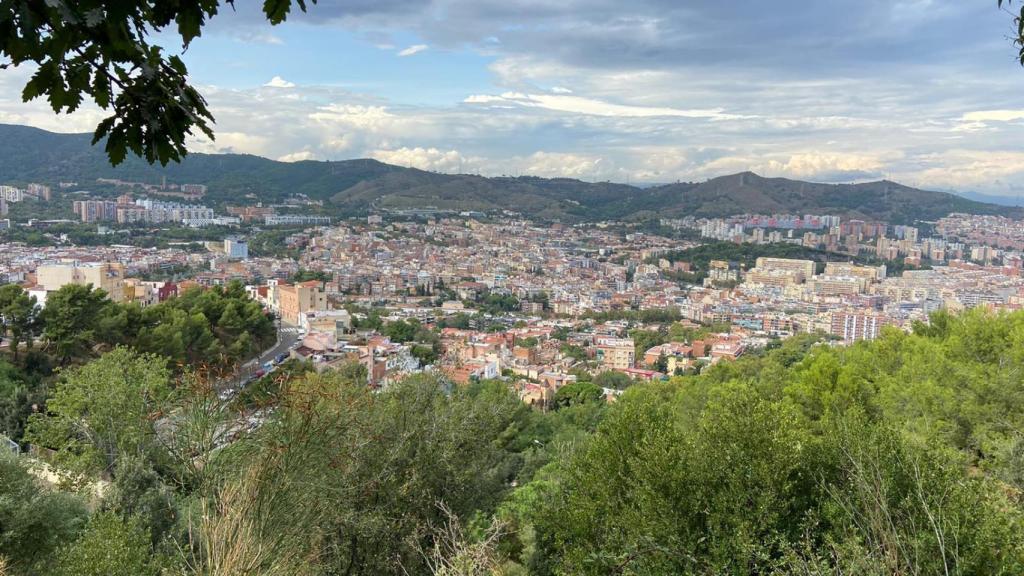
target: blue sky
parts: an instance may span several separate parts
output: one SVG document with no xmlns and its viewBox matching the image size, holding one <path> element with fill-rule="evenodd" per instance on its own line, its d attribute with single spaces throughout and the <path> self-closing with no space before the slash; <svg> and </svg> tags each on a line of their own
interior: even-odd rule
<svg viewBox="0 0 1024 576">
<path fill-rule="evenodd" d="M 256 2 L 238 1 L 238 11 L 224 10 L 184 54 L 194 83 L 202 88 L 217 119 L 217 141 L 194 141 L 194 150 L 247 152 L 282 160 L 368 158 L 433 170 L 576 177 L 588 180 L 655 182 L 704 179 L 741 170 L 819 181 L 847 181 L 889 178 L 920 187 L 1014 195 L 1024 193 L 1024 70 L 1014 62 L 1011 15 L 997 9 L 995 0 L 776 0 L 772 2 L 729 2 L 713 0 L 324 0 L 276 28 L 263 21 Z M 61 131 L 87 131 L 103 113 L 89 107 L 69 118 L 55 118 L 42 103 L 21 104 L 16 96 L 28 70 L 0 74 L 0 121 L 26 123 Z"/>
</svg>

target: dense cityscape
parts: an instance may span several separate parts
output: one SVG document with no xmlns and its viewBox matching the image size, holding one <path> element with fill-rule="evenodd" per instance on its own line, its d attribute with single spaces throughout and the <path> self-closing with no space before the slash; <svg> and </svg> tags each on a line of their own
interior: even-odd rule
<svg viewBox="0 0 1024 576">
<path fill-rule="evenodd" d="M 67 1 L 4 0 L 0 6 L 0 576 L 1015 576 L 1024 574 L 1024 79 L 1024 1 L 936 2 L 918 0 L 801 2 L 466 0 Z"/>
<path fill-rule="evenodd" d="M 825 334 L 837 345 L 877 338 L 886 327 L 907 331 L 937 310 L 957 312 L 979 306 L 994 310 L 1017 310 L 1024 300 L 1023 222 L 1002 217 L 953 214 L 921 228 L 822 215 L 748 215 L 710 219 L 661 219 L 653 226 L 614 222 L 569 225 L 533 222 L 510 213 L 498 215 L 393 218 L 375 215 L 330 226 L 294 229 L 282 241 L 296 248 L 295 255 L 250 257 L 246 235 L 241 230 L 202 244 L 202 249 L 59 245 L 42 247 L 9 244 L 0 259 L 0 279 L 20 285 L 43 308 L 48 295 L 69 284 L 92 284 L 115 302 L 151 306 L 188 290 L 240 282 L 254 299 L 302 335 L 289 355 L 321 370 L 354 361 L 366 366 L 368 385 L 382 387 L 419 371 L 440 372 L 460 384 L 502 376 L 527 402 L 545 404 L 576 378 L 615 372 L 628 378 L 603 393 L 616 396 L 629 380 L 647 381 L 688 373 L 799 334 Z M 149 223 L 193 227 L 209 221 L 237 227 L 244 220 L 273 226 L 273 209 L 256 206 L 229 208 L 233 216 L 216 218 L 212 209 L 122 195 L 116 200 L 74 200 L 74 210 L 84 223 L 103 226 Z M 24 189 L 4 185 L 10 202 L 30 195 L 45 203 L 52 194 L 47 186 L 33 184 Z M 770 256 L 776 248 L 807 250 L 806 258 Z M 201 198 L 203 187 L 179 187 Z M 295 213 L 290 224 L 303 224 L 308 217 Z"/>
</svg>

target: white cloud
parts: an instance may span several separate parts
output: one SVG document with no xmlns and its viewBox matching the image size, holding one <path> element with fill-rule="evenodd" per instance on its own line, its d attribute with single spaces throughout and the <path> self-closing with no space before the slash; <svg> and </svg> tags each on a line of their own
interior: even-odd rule
<svg viewBox="0 0 1024 576">
<path fill-rule="evenodd" d="M 294 162 L 306 160 L 312 160 L 316 159 L 316 155 L 312 152 L 308 150 L 300 151 L 286 154 L 277 158 L 278 161 L 285 162 Z"/>
<path fill-rule="evenodd" d="M 1021 194 L 1024 178 L 1024 152 L 1011 151 L 953 149 L 941 152 L 924 154 L 918 157 L 909 159 L 913 162 L 893 172 L 894 180 L 922 187 L 937 189 L 979 190 L 995 194 Z"/>
<path fill-rule="evenodd" d="M 601 157 L 597 156 L 568 153 L 556 153 L 539 151 L 523 159 L 516 159 L 516 164 L 521 165 L 520 172 L 524 174 L 535 175 L 547 177 L 568 177 L 586 180 L 602 180 L 608 178 L 616 173 L 615 169 Z"/>
<path fill-rule="evenodd" d="M 272 156 L 274 148 L 272 140 L 260 135 L 239 131 L 231 131 L 222 129 L 215 131 L 216 140 L 212 141 L 206 140 L 197 140 L 189 145 L 189 149 L 193 151 L 211 153 L 247 153 L 268 156 Z"/>
<path fill-rule="evenodd" d="M 408 57 L 427 50 L 429 46 L 425 44 L 418 44 L 407 47 L 396 54 L 401 57 Z"/>
<path fill-rule="evenodd" d="M 806 178 L 829 179 L 833 176 L 852 175 L 854 179 L 863 179 L 864 175 L 876 175 L 883 171 L 884 162 L 877 157 L 858 154 L 811 152 L 803 152 L 792 155 L 784 161 L 771 160 L 763 163 L 758 169 L 768 176 L 776 175 Z"/>
<path fill-rule="evenodd" d="M 516 92 L 506 92 L 499 96 L 491 95 L 471 95 L 464 99 L 464 103 L 475 104 L 513 104 L 526 107 L 535 107 L 554 111 L 588 115 L 614 117 L 666 117 L 705 118 L 717 120 L 723 120 L 749 118 L 745 116 L 725 113 L 722 108 L 704 109 L 681 109 L 668 107 L 623 105 L 563 93 L 553 94 L 527 94 Z"/>
<path fill-rule="evenodd" d="M 282 39 L 272 34 L 253 30 L 237 32 L 234 37 L 239 41 L 245 43 L 275 45 L 279 46 L 285 44 Z"/>
<path fill-rule="evenodd" d="M 397 133 L 401 131 L 401 127 L 415 122 L 414 118 L 407 119 L 393 114 L 384 106 L 373 106 L 346 104 L 330 104 L 321 107 L 308 115 L 309 119 L 323 125 L 347 128 L 372 133 Z"/>
<path fill-rule="evenodd" d="M 385 163 L 433 171 L 450 173 L 468 170 L 467 164 L 473 164 L 472 160 L 468 160 L 456 150 L 443 150 L 432 147 L 428 148 L 420 147 L 403 147 L 398 149 L 388 150 L 383 149 L 372 151 L 369 156 Z"/>
<path fill-rule="evenodd" d="M 729 78 L 646 71 L 589 72 L 552 66 L 530 82 L 505 84 L 505 92 L 469 96 L 460 107 L 405 105 L 328 86 L 297 85 L 277 76 L 267 86 L 245 89 L 199 86 L 216 118 L 216 142 L 189 139 L 192 151 L 250 153 L 286 161 L 372 157 L 383 161 L 437 171 L 574 177 L 589 180 L 660 182 L 705 179 L 748 169 L 770 176 L 836 181 L 888 177 L 906 184 L 937 189 L 958 189 L 1015 195 L 1024 185 L 1024 111 L 1002 101 L 986 105 L 962 98 L 925 109 L 898 86 L 873 86 L 859 81 L 786 83 L 750 77 L 737 80 L 742 89 L 724 90 Z M 44 99 L 22 104 L 19 94 L 32 71 L 24 68 L 0 74 L 0 122 L 22 123 L 62 132 L 90 132 L 107 113 L 88 103 L 71 116 L 54 116 Z M 860 99 L 879 103 L 874 108 L 857 108 Z M 289 85 L 290 89 L 271 89 L 269 85 Z M 572 86 L 571 94 L 553 87 Z M 955 143 L 942 139 L 957 135 Z"/>
<path fill-rule="evenodd" d="M 553 86 L 550 91 L 556 94 L 569 94 L 573 93 L 571 89 L 559 86 Z"/>
<path fill-rule="evenodd" d="M 265 87 L 278 88 L 294 88 L 296 84 L 288 81 L 279 76 L 274 76 L 270 81 L 264 84 Z"/>
<path fill-rule="evenodd" d="M 960 120 L 967 123 L 994 121 L 1005 122 L 1024 119 L 1024 110 L 986 110 L 982 111 L 976 111 L 965 113 Z"/>
</svg>

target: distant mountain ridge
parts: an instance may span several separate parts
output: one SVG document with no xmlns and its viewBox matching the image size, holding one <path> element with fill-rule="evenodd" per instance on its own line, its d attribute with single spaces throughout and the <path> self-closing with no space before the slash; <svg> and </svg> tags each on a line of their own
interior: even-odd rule
<svg viewBox="0 0 1024 576">
<path fill-rule="evenodd" d="M 957 195 L 978 202 L 1014 207 L 1024 207 L 1024 199 L 1021 195 L 1011 196 L 1007 196 L 991 195 L 974 192 L 960 192 L 955 194 Z"/>
<path fill-rule="evenodd" d="M 902 223 L 940 218 L 951 212 L 1024 216 L 1024 209 L 974 201 L 954 194 L 921 190 L 888 181 L 853 184 L 826 184 L 762 177 L 748 171 L 704 181 L 644 187 L 612 183 L 593 183 L 564 178 L 516 177 L 490 177 L 442 174 L 390 165 L 372 159 L 282 162 L 245 154 L 189 154 L 182 163 L 161 168 L 132 157 L 116 168 L 109 166 L 101 146 L 90 146 L 90 134 L 59 134 L 24 126 L 0 124 L 0 183 L 76 181 L 86 190 L 100 177 L 158 183 L 165 177 L 168 182 L 206 184 L 209 188 L 206 201 L 217 204 L 242 203 L 254 198 L 273 204 L 297 192 L 325 202 L 326 211 L 339 215 L 360 215 L 376 211 L 416 208 L 472 210 L 512 210 L 533 218 L 572 221 L 694 216 L 717 217 L 746 213 L 834 214 L 846 217 Z"/>
</svg>

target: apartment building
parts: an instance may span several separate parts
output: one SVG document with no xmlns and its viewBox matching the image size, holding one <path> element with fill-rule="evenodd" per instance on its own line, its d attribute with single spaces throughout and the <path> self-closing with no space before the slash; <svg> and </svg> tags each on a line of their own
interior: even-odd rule
<svg viewBox="0 0 1024 576">
<path fill-rule="evenodd" d="M 77 200 L 73 202 L 73 210 L 75 214 L 79 216 L 82 222 L 89 223 L 116 219 L 118 204 L 112 201 L 96 200 Z"/>
<path fill-rule="evenodd" d="M 300 325 L 302 314 L 312 311 L 327 311 L 326 293 L 322 282 L 314 281 L 309 281 L 293 285 L 280 284 L 276 286 L 278 308 L 282 321 L 294 325 Z"/>
<path fill-rule="evenodd" d="M 58 290 L 67 284 L 88 285 L 102 289 L 107 293 L 110 299 L 116 302 L 121 302 L 125 301 L 124 278 L 125 271 L 123 264 L 117 263 L 66 263 L 39 266 L 36 271 L 37 285 L 48 293 Z"/>
<path fill-rule="evenodd" d="M 831 334 L 841 338 L 845 341 L 868 340 L 877 338 L 883 327 L 891 322 L 885 317 L 874 313 L 836 311 L 832 313 L 831 328 Z"/>
<path fill-rule="evenodd" d="M 620 338 L 610 338 L 606 337 L 596 339 L 595 353 L 595 357 L 602 365 L 605 370 L 625 370 L 634 366 L 635 362 L 635 344 L 632 339 Z"/>
<path fill-rule="evenodd" d="M 810 260 L 791 259 L 766 257 L 759 257 L 756 261 L 756 269 L 764 271 L 781 271 L 801 273 L 804 279 L 812 277 L 815 273 L 815 262 Z"/>
</svg>

